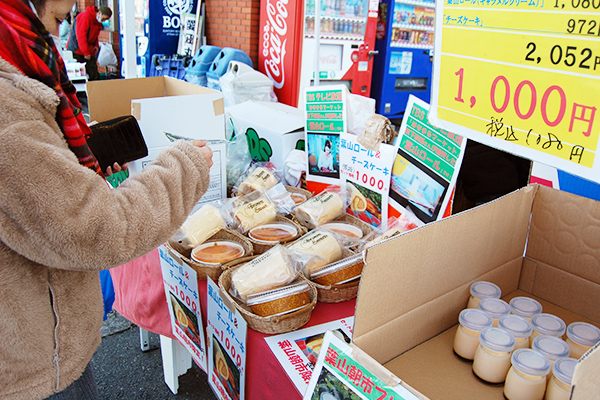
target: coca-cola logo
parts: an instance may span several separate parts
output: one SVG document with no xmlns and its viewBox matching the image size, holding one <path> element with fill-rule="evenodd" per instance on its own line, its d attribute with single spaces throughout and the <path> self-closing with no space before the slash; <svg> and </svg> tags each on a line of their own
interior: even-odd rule
<svg viewBox="0 0 600 400">
<path fill-rule="evenodd" d="M 273 5 L 270 0 L 267 0 L 265 7 L 266 7 L 267 20 L 263 29 L 263 33 L 262 54 L 265 58 L 264 62 L 265 72 L 268 77 L 274 82 L 274 87 L 280 89 L 284 86 L 285 80 L 284 60 L 286 53 L 287 36 L 288 28 L 287 22 L 288 14 L 287 8 L 288 0 L 279 0 Z"/>
<path fill-rule="evenodd" d="M 338 57 L 335 55 L 331 54 L 329 55 L 320 57 L 320 61 L 321 65 L 337 65 L 338 63 Z"/>
</svg>

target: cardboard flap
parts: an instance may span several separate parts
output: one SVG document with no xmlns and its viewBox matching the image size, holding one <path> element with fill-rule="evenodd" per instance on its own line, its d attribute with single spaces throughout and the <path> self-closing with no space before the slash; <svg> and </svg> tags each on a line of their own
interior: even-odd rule
<svg viewBox="0 0 600 400">
<path fill-rule="evenodd" d="M 131 100 L 136 99 L 163 96 L 165 92 L 164 77 L 153 77 L 149 78 L 120 79 L 93 81 L 88 82 L 86 88 L 90 117 L 91 120 L 101 122 L 122 116 L 130 115 L 131 111 Z"/>
<path fill-rule="evenodd" d="M 352 349 L 352 357 L 360 364 L 365 367 L 379 379 L 388 386 L 393 387 L 401 383 L 403 381 L 395 375 L 390 371 L 384 367 L 374 359 L 365 352 L 355 345 L 351 343 L 350 345 Z"/>
<path fill-rule="evenodd" d="M 400 316 L 462 287 L 457 296 L 468 296 L 468 284 L 499 266 L 522 259 L 526 241 L 532 201 L 536 191 L 534 187 L 527 187 L 485 205 L 460 214 L 461 218 L 450 217 L 427 225 L 381 243 L 367 250 L 356 308 L 353 338 L 358 338 Z M 504 287 L 502 292 L 509 292 L 516 289 L 516 287 Z"/>
<path fill-rule="evenodd" d="M 572 381 L 573 387 L 571 400 L 582 400 L 597 399 L 600 394 L 600 342 L 595 347 L 586 353 L 580 360 L 576 366 L 574 376 Z"/>
<path fill-rule="evenodd" d="M 597 201 L 547 187 L 540 186 L 534 202 L 529 241 L 527 247 L 527 257 L 547 264 L 556 266 L 565 271 L 600 285 L 600 217 L 600 208 Z"/>
</svg>

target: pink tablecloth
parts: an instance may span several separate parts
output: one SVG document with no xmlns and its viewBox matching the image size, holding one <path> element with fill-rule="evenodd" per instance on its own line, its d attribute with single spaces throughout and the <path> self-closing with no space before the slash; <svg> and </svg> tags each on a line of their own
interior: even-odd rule
<svg viewBox="0 0 600 400">
<path fill-rule="evenodd" d="M 115 299 L 114 308 L 123 316 L 142 328 L 175 339 L 171 331 L 171 327 L 162 278 L 158 249 L 127 264 L 111 269 L 111 274 L 115 288 Z M 246 400 L 290 400 L 302 398 L 276 358 L 269 348 L 264 339 L 266 335 L 248 328 L 247 338 L 246 377 Z M 341 303 L 331 304 L 318 302 L 306 327 L 352 316 L 355 310 L 355 299 Z M 198 280 L 203 323 L 206 328 L 206 308 L 207 282 Z"/>
</svg>

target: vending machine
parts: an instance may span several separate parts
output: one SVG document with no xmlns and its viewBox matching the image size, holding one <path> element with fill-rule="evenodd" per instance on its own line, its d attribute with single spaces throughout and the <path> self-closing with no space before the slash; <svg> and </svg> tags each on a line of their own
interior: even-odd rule
<svg viewBox="0 0 600 400">
<path fill-rule="evenodd" d="M 380 0 L 379 8 L 375 49 L 378 53 L 374 62 L 371 95 L 376 101 L 376 112 L 389 118 L 402 117 L 411 94 L 428 103 L 430 99 L 434 30 L 435 0 Z"/>
<path fill-rule="evenodd" d="M 313 85 L 315 80 L 315 59 L 317 52 L 317 41 L 315 37 L 315 0 L 261 0 L 259 42 L 259 70 L 273 80 L 276 94 L 280 102 L 293 106 L 298 106 L 303 88 Z M 369 96 L 371 88 L 371 75 L 373 71 L 373 57 L 378 0 L 320 0 L 320 23 L 318 79 L 326 84 L 344 83 L 353 93 Z"/>
<path fill-rule="evenodd" d="M 151 69 L 152 55 L 157 54 L 173 55 L 177 53 L 182 21 L 185 14 L 196 14 L 197 7 L 201 4 L 201 0 L 181 0 L 176 2 L 159 0 L 134 0 L 135 24 L 134 29 L 125 29 L 129 32 L 135 32 L 136 51 L 137 77 L 147 77 Z M 134 19 L 123 18 L 122 21 L 130 21 Z M 120 7 L 126 9 L 124 5 L 120 3 Z M 121 42 L 125 39 L 121 36 Z"/>
</svg>

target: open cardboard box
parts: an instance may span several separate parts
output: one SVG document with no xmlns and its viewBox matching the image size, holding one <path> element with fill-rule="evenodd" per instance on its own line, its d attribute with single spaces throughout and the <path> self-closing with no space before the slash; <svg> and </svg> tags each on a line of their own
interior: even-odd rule
<svg viewBox="0 0 600 400">
<path fill-rule="evenodd" d="M 505 300 L 520 295 L 533 297 L 542 303 L 544 311 L 558 315 L 568 324 L 575 321 L 585 321 L 600 326 L 600 202 L 537 185 L 532 185 L 487 204 L 427 225 L 373 246 L 366 251 L 364 267 L 356 308 L 352 343 L 380 363 L 423 399 L 504 399 L 503 386 L 486 384 L 472 374 L 472 364 L 461 359 L 453 353 L 453 340 L 460 311 L 466 307 L 471 283 L 480 280 L 492 281 L 501 287 Z M 594 350 L 583 356 L 576 368 L 572 399 L 600 398 L 600 347 Z"/>
</svg>

